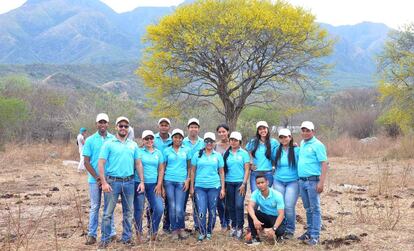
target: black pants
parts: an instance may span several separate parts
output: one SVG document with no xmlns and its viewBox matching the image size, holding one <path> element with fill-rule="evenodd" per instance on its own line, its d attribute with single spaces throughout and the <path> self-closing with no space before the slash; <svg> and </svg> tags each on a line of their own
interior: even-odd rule
<svg viewBox="0 0 414 251">
<path fill-rule="evenodd" d="M 255 210 L 255 214 L 258 220 L 263 223 L 262 227 L 265 228 L 272 228 L 276 222 L 277 216 L 268 215 L 256 209 Z M 257 237 L 257 231 L 254 225 L 253 219 L 251 217 L 249 213 L 248 215 L 248 221 L 249 227 L 251 231 L 252 237 L 255 238 Z M 282 236 L 285 232 L 285 228 L 286 224 L 284 219 L 281 224 L 277 229 L 275 233 L 276 237 L 278 237 Z"/>
</svg>

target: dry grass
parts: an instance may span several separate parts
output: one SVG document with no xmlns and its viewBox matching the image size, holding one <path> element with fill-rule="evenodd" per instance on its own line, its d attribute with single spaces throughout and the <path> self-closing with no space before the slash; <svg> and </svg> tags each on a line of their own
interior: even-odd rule
<svg viewBox="0 0 414 251">
<path fill-rule="evenodd" d="M 326 228 L 321 234 L 321 240 L 327 242 L 313 249 L 337 248 L 339 250 L 414 250 L 412 234 L 414 230 L 414 209 L 410 207 L 414 200 L 413 159 L 397 159 L 383 158 L 399 147 L 407 148 L 408 143 L 382 139 L 370 147 L 361 145 L 356 141 L 343 138 L 335 142 L 330 142 L 328 146 L 330 157 L 334 154 L 342 156 L 330 158 L 330 171 L 326 187 L 321 199 L 323 214 L 323 223 Z M 78 174 L 74 168 L 63 166 L 62 159 L 78 159 L 76 146 L 36 144 L 36 145 L 7 146 L 6 151 L 0 154 L 0 250 L 95 250 L 97 246 L 85 246 L 85 233 L 88 220 L 89 198 L 86 174 Z M 269 241 L 258 247 L 247 247 L 241 242 L 233 240 L 218 230 L 221 225 L 217 222 L 212 242 L 197 243 L 193 237 L 183 241 L 171 241 L 167 235 L 160 234 L 160 241 L 132 247 L 132 250 L 262 250 L 303 250 L 304 246 L 295 239 L 282 244 L 275 244 Z M 298 220 L 296 235 L 301 234 L 304 230 L 305 213 L 300 198 L 297 205 Z M 116 209 L 117 234 L 121 235 L 121 206 Z M 111 244 L 110 249 L 122 250 L 126 248 L 120 244 Z M 356 235 L 361 241 L 347 240 L 346 236 Z M 409 156 L 404 151 L 398 150 L 405 156 Z"/>
</svg>

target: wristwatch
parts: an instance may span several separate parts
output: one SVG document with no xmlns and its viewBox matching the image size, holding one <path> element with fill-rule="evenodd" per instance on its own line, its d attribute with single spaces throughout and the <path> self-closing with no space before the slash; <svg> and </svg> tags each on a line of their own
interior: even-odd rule
<svg viewBox="0 0 414 251">
<path fill-rule="evenodd" d="M 277 228 L 273 226 L 272 228 L 275 233 L 277 229 Z"/>
</svg>

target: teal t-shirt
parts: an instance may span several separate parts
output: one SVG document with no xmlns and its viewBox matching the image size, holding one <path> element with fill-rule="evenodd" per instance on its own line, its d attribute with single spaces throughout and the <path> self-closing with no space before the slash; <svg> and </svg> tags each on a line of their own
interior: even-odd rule
<svg viewBox="0 0 414 251">
<path fill-rule="evenodd" d="M 220 177 L 218 171 L 218 170 L 224 166 L 224 163 L 222 155 L 215 151 L 212 151 L 210 155 L 206 155 L 205 150 L 199 159 L 199 154 L 197 151 L 193 156 L 191 162 L 192 166 L 196 166 L 195 179 L 195 187 L 208 188 L 217 188 L 221 187 Z"/>
<path fill-rule="evenodd" d="M 113 139 L 109 140 L 103 144 L 102 148 L 99 155 L 99 159 L 106 159 L 105 171 L 106 171 L 105 175 L 109 176 L 118 177 L 126 177 L 130 176 L 134 174 L 135 166 L 135 162 L 138 158 L 138 148 L 137 143 L 133 141 L 128 139 L 124 142 L 122 142 L 115 137 Z"/>
<path fill-rule="evenodd" d="M 277 216 L 278 216 L 278 210 L 284 209 L 285 207 L 284 203 L 283 196 L 280 192 L 277 191 L 272 188 L 269 188 L 269 194 L 265 199 L 264 197 L 259 189 L 255 190 L 251 195 L 250 201 L 251 200 L 256 203 L 256 205 L 260 211 L 268 215 Z"/>
<path fill-rule="evenodd" d="M 160 134 L 158 133 L 156 133 L 154 139 L 154 144 L 155 148 L 156 148 L 161 151 L 161 153 L 172 143 L 172 139 L 170 134 L 168 138 L 168 139 L 164 141 L 160 136 Z"/>
<path fill-rule="evenodd" d="M 259 146 L 256 151 L 253 160 L 253 164 L 258 168 L 254 171 L 271 171 L 272 169 L 272 161 L 267 158 L 265 154 L 266 154 L 266 145 L 260 142 L 259 140 Z M 254 150 L 257 140 L 255 139 L 251 139 L 246 146 L 246 151 L 251 152 Z M 270 139 L 271 153 L 275 151 L 274 150 L 279 144 L 279 142 L 272 138 Z"/>
<path fill-rule="evenodd" d="M 190 154 L 192 156 L 197 152 L 205 147 L 205 145 L 204 140 L 200 137 L 198 137 L 197 141 L 193 144 L 189 138 L 187 137 L 186 136 L 183 140 L 182 144 L 187 147 L 190 148 L 191 151 Z"/>
<path fill-rule="evenodd" d="M 226 161 L 227 167 L 227 172 L 225 175 L 225 181 L 228 182 L 243 182 L 244 178 L 245 168 L 245 164 L 250 162 L 250 157 L 247 151 L 243 149 L 239 148 L 235 153 L 231 150 L 230 149 L 229 154 Z"/>
<path fill-rule="evenodd" d="M 139 149 L 139 159 L 141 160 L 143 168 L 144 178 L 144 183 L 157 183 L 158 178 L 159 164 L 164 163 L 164 159 L 163 155 L 160 150 L 154 148 L 154 152 L 150 152 L 147 148 L 144 147 Z M 140 182 L 140 178 L 135 170 L 134 179 L 136 182 Z"/>
<path fill-rule="evenodd" d="M 187 179 L 188 175 L 187 165 L 187 161 L 192 159 L 190 153 L 191 149 L 183 145 L 180 145 L 177 153 L 172 146 L 165 149 L 163 153 L 164 157 L 164 162 L 166 166 L 164 180 L 168 181 L 177 182 L 183 182 Z"/>
<path fill-rule="evenodd" d="M 82 152 L 83 156 L 86 156 L 90 158 L 90 162 L 97 175 L 99 175 L 98 161 L 101 148 L 104 143 L 114 137 L 113 135 L 107 132 L 107 133 L 106 137 L 102 137 L 99 133 L 99 132 L 94 133 L 94 134 L 87 138 L 83 147 L 83 151 Z M 96 181 L 94 177 L 88 172 L 88 183 L 96 183 Z"/>
<path fill-rule="evenodd" d="M 296 166 L 290 166 L 289 164 L 288 157 L 289 149 L 285 150 L 286 149 L 282 149 L 281 155 L 279 160 L 277 161 L 276 165 L 276 169 L 274 175 L 274 179 L 283 182 L 289 182 L 294 181 L 299 179 L 297 166 L 298 162 L 299 152 L 299 147 L 294 147 L 294 153 L 296 162 Z M 283 145 L 279 145 L 275 150 L 272 155 L 275 159 L 276 157 L 276 153 L 281 146 Z"/>
<path fill-rule="evenodd" d="M 325 146 L 315 137 L 314 137 L 307 141 L 302 140 L 300 147 L 298 165 L 298 173 L 299 177 L 321 176 L 321 162 L 327 161 L 327 155 Z"/>
</svg>

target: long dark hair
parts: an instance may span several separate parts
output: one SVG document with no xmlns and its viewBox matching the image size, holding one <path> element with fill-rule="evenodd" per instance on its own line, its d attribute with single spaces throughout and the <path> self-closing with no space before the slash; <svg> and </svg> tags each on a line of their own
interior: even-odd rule
<svg viewBox="0 0 414 251">
<path fill-rule="evenodd" d="M 200 157 L 202 156 L 204 151 L 205 151 L 205 148 L 203 148 L 199 150 L 198 154 L 198 158 L 202 158 Z"/>
<path fill-rule="evenodd" d="M 228 159 L 230 152 L 232 149 L 231 145 L 225 152 L 223 156 L 224 164 L 224 170 L 226 174 L 228 171 L 227 159 Z"/>
<path fill-rule="evenodd" d="M 228 125 L 223 123 L 224 124 L 219 124 L 216 129 L 216 131 L 217 133 L 220 128 L 224 128 L 228 133 L 230 130 Z"/>
<path fill-rule="evenodd" d="M 265 155 L 267 159 L 271 160 L 271 147 L 270 138 L 270 134 L 269 129 L 265 139 L 266 151 Z M 258 148 L 260 143 L 260 139 L 261 137 L 257 129 L 256 133 L 256 137 L 252 139 L 252 143 L 254 144 L 254 148 L 252 151 L 252 156 L 255 157 L 255 154 Z"/>
<path fill-rule="evenodd" d="M 288 148 L 288 161 L 290 168 L 297 168 L 295 154 L 295 150 L 294 152 L 295 147 L 293 144 L 293 137 L 291 137 Z M 281 157 L 283 148 L 282 144 L 280 144 L 277 150 L 276 155 L 275 162 L 275 166 L 277 169 L 277 164 Z"/>
</svg>

